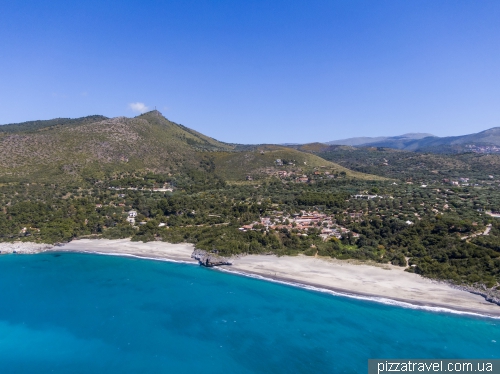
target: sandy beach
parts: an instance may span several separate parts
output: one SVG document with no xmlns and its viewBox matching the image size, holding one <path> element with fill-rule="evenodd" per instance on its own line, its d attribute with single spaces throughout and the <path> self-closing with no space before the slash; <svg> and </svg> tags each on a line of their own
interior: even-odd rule
<svg viewBox="0 0 500 374">
<path fill-rule="evenodd" d="M 175 244 L 158 241 L 145 243 L 141 242 L 133 242 L 128 239 L 109 240 L 105 239 L 81 239 L 53 248 L 53 250 L 71 252 L 85 252 L 107 254 L 118 254 L 131 255 L 139 257 L 162 259 L 193 263 L 198 262 L 190 257 L 194 249 L 194 244 L 184 243 Z"/>
<path fill-rule="evenodd" d="M 453 288 L 444 283 L 437 282 L 406 272 L 400 267 L 389 265 L 369 265 L 351 261 L 344 261 L 327 258 L 317 258 L 305 256 L 283 257 L 260 255 L 250 255 L 232 259 L 234 265 L 221 267 L 222 270 L 239 273 L 253 274 L 274 280 L 302 284 L 330 290 L 346 294 L 351 294 L 373 298 L 383 298 L 420 306 L 441 308 L 493 316 L 500 316 L 500 306 L 488 302 L 481 296 Z M 112 240 L 101 239 L 95 240 L 81 239 L 56 247 L 31 243 L 0 243 L 0 252 L 11 253 L 14 249 L 18 253 L 35 253 L 47 251 L 83 252 L 113 255 L 128 255 L 193 263 L 197 263 L 191 256 L 195 246 L 187 243 L 174 244 L 163 242 L 132 242 L 128 239 Z"/>
<path fill-rule="evenodd" d="M 34 254 L 50 250 L 55 246 L 49 244 L 45 244 L 26 242 L 15 242 L 13 243 L 0 243 L 0 254 L 10 254 L 14 253 L 23 254 Z"/>
</svg>

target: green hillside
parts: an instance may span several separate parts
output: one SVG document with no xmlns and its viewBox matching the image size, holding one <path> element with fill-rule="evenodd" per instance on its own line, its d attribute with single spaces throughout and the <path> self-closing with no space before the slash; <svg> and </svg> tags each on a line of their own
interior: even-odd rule
<svg viewBox="0 0 500 374">
<path fill-rule="evenodd" d="M 108 119 L 109 118 L 104 116 L 98 115 L 94 115 L 85 117 L 70 119 L 72 118 L 57 118 L 49 120 L 39 120 L 23 122 L 24 123 L 7 124 L 0 126 L 0 133 L 16 133 L 29 132 L 42 131 L 51 128 L 65 126 L 76 126 L 91 123 Z"/>
<path fill-rule="evenodd" d="M 121 117 L 109 118 L 101 116 L 92 116 L 75 119 L 57 119 L 45 121 L 36 121 L 0 126 L 0 182 L 18 181 L 57 182 L 78 181 L 84 179 L 104 179 L 123 174 L 142 172 L 151 172 L 165 174 L 178 174 L 192 168 L 199 168 L 200 161 L 214 163 L 216 173 L 228 180 L 245 180 L 247 175 L 253 175 L 256 179 L 272 175 L 277 167 L 275 159 L 284 159 L 294 163 L 294 167 L 286 165 L 287 169 L 292 169 L 299 173 L 322 167 L 334 172 L 345 172 L 348 176 L 360 178 L 371 178 L 363 174 L 352 172 L 340 166 L 313 155 L 284 147 L 274 146 L 238 146 L 221 142 L 186 127 L 167 120 L 157 110 L 132 118 Z"/>
<path fill-rule="evenodd" d="M 252 151 L 240 152 L 219 152 L 214 155 L 215 171 L 226 180 L 244 180 L 248 175 L 255 179 L 262 179 L 273 175 L 277 175 L 277 171 L 286 171 L 297 176 L 305 173 L 309 173 L 315 170 L 332 174 L 337 174 L 344 173 L 348 177 L 363 179 L 380 180 L 384 178 L 352 171 L 337 164 L 312 154 L 285 147 L 275 146 L 261 146 Z M 281 161 L 279 164 L 277 160 Z"/>
<path fill-rule="evenodd" d="M 24 131 L 9 132 L 4 130 L 0 134 L 0 179 L 5 180 L 34 180 L 41 181 L 78 179 L 82 177 L 102 178 L 115 173 L 148 170 L 159 172 L 175 172 L 189 166 L 193 166 L 199 163 L 199 152 L 231 150 L 233 146 L 222 143 L 169 121 L 158 112 L 150 112 L 134 118 L 120 117 L 95 121 L 80 121 L 76 123 L 54 125 L 52 121 L 48 121 L 52 125 L 35 129 L 31 126 Z M 14 128 L 18 129 L 23 126 L 8 125 L 7 130 Z"/>
</svg>

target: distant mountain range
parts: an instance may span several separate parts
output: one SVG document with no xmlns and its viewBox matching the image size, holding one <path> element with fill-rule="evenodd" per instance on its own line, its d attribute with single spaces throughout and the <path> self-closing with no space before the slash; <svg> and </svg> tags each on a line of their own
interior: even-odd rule
<svg viewBox="0 0 500 374">
<path fill-rule="evenodd" d="M 357 137 L 326 142 L 325 144 L 334 145 L 344 145 L 357 146 L 386 141 L 395 140 L 415 140 L 422 139 L 428 137 L 435 137 L 434 135 L 426 133 L 409 133 L 398 136 L 388 137 Z"/>
<path fill-rule="evenodd" d="M 500 153 L 500 127 L 496 127 L 481 132 L 462 136 L 438 137 L 431 134 L 421 133 L 412 133 L 391 137 L 359 137 L 332 141 L 324 143 L 330 145 L 343 145 L 368 147 L 381 147 L 412 151 L 439 153 L 457 153 L 467 151 L 473 151 L 483 153 Z"/>
</svg>

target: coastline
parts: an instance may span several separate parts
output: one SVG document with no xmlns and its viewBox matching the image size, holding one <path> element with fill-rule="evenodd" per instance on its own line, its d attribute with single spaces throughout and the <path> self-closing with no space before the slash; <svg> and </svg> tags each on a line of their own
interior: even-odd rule
<svg viewBox="0 0 500 374">
<path fill-rule="evenodd" d="M 133 242 L 128 239 L 118 239 L 114 240 L 102 239 L 80 239 L 52 248 L 51 251 L 72 252 L 77 252 L 101 254 L 106 255 L 111 255 L 130 256 L 138 258 L 162 260 L 187 263 L 198 264 L 197 260 L 191 258 L 191 255 L 195 248 L 193 244 L 185 243 L 174 244 L 160 241 L 148 242 Z"/>
<path fill-rule="evenodd" d="M 0 255 L 5 254 L 19 253 L 20 254 L 34 254 L 50 250 L 55 247 L 50 244 L 44 244 L 29 242 L 12 242 L 14 243 L 7 242 L 2 242 L 0 245 Z"/>
<path fill-rule="evenodd" d="M 483 308 L 468 308 L 457 306 L 457 307 L 446 304 L 402 299 L 394 297 L 385 297 L 356 290 L 354 291 L 303 281 L 298 282 L 296 279 L 292 278 L 266 276 L 259 273 L 247 271 L 239 271 L 226 267 L 218 267 L 215 269 L 236 275 L 243 276 L 286 285 L 301 288 L 312 291 L 331 294 L 331 295 L 356 299 L 401 307 L 409 309 L 417 309 L 441 313 L 449 313 L 461 315 L 466 315 L 484 318 L 484 317 L 500 319 L 500 311 L 484 311 Z M 479 298 L 484 300 L 484 297 Z"/>
<path fill-rule="evenodd" d="M 483 315 L 500 318 L 500 306 L 487 301 L 482 296 L 452 287 L 444 282 L 435 281 L 415 274 L 405 272 L 404 268 L 390 265 L 370 264 L 361 263 L 354 261 L 325 258 L 318 258 L 305 256 L 283 257 L 256 255 L 243 257 L 233 262 L 232 267 L 223 267 L 228 271 L 238 273 L 246 273 L 273 281 L 305 286 L 329 291 L 333 293 L 360 299 L 367 299 L 384 303 L 437 311 L 444 311 Z"/>
<path fill-rule="evenodd" d="M 400 306 L 408 308 L 500 318 L 500 307 L 485 300 L 482 296 L 454 288 L 443 282 L 434 281 L 412 273 L 404 272 L 403 268 L 390 265 L 356 263 L 355 261 L 299 256 L 248 255 L 232 259 L 233 265 L 216 267 L 222 271 L 322 292 L 326 292 L 336 295 Z M 190 257 L 194 249 L 194 244 L 184 243 L 175 244 L 163 242 L 132 242 L 128 239 L 109 240 L 105 239 L 82 239 L 55 246 L 32 243 L 0 243 L 1 254 L 13 252 L 31 254 L 45 252 L 72 252 L 122 256 L 196 264 L 199 262 Z"/>
</svg>

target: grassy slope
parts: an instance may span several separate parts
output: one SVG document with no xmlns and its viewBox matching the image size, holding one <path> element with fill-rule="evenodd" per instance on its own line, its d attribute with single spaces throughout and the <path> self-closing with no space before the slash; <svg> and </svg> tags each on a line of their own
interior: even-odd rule
<svg viewBox="0 0 500 374">
<path fill-rule="evenodd" d="M 262 146 L 253 151 L 241 152 L 221 152 L 214 154 L 214 159 L 217 173 L 227 180 L 244 180 L 248 174 L 254 178 L 262 178 L 280 170 L 293 171 L 297 173 L 306 173 L 316 169 L 333 173 L 345 172 L 348 177 L 363 179 L 382 180 L 383 178 L 352 171 L 332 162 L 323 159 L 315 155 L 298 151 L 290 148 L 277 146 Z M 294 166 L 289 165 L 279 166 L 275 163 L 276 159 L 293 161 Z"/>
</svg>

